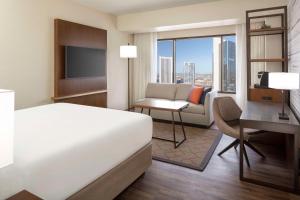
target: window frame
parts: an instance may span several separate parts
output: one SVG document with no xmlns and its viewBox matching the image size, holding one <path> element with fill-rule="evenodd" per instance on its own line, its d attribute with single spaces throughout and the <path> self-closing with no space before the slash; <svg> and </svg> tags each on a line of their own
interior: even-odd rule
<svg viewBox="0 0 300 200">
<path fill-rule="evenodd" d="M 221 56 L 220 63 L 221 63 L 220 68 L 221 66 L 220 72 L 220 76 L 221 82 L 220 89 L 218 92 L 218 93 L 231 94 L 236 94 L 236 92 L 231 92 L 223 91 L 223 37 L 230 36 L 235 36 L 236 38 L 236 34 L 234 33 L 231 33 L 227 34 L 222 34 L 210 35 L 198 36 L 184 37 L 166 38 L 161 39 L 157 39 L 157 42 L 162 41 L 172 41 L 173 43 L 173 54 L 172 52 L 173 58 L 173 74 L 172 83 L 175 83 L 176 77 L 176 42 L 177 40 L 188 39 L 208 38 L 210 38 L 219 37 L 221 40 L 221 53 L 220 58 Z M 212 68 L 212 77 L 213 81 L 215 77 L 213 76 L 214 72 Z"/>
</svg>

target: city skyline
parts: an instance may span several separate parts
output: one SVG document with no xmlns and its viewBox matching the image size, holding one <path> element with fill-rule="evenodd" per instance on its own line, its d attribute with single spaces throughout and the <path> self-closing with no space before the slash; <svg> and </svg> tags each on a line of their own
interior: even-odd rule
<svg viewBox="0 0 300 200">
<path fill-rule="evenodd" d="M 235 50 L 236 46 L 234 42 L 231 41 L 226 39 L 223 43 L 223 80 L 223 85 L 222 83 L 223 88 L 222 89 L 223 91 L 234 92 L 236 91 L 236 55 Z"/>
<path fill-rule="evenodd" d="M 212 69 L 213 65 L 212 61 L 213 57 L 213 38 L 194 38 L 190 39 L 184 39 L 176 40 L 176 64 L 175 68 L 177 73 L 184 73 L 184 63 L 187 62 L 195 63 L 195 67 L 196 73 L 208 74 L 212 73 Z M 158 55 L 165 57 L 173 57 L 173 41 L 170 40 L 158 41 Z"/>
<path fill-rule="evenodd" d="M 173 78 L 173 61 L 172 57 L 167 57 L 159 56 L 158 74 L 157 78 L 157 82 L 164 83 L 171 83 Z"/>
<path fill-rule="evenodd" d="M 187 62 L 185 62 L 184 65 L 184 71 L 183 82 L 186 83 L 194 84 L 195 82 L 195 63 Z"/>
</svg>

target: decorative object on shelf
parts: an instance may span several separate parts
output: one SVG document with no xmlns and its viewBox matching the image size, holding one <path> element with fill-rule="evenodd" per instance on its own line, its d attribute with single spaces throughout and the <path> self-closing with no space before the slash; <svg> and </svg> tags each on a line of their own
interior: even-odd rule
<svg viewBox="0 0 300 200">
<path fill-rule="evenodd" d="M 297 73 L 289 73 L 279 72 L 275 72 L 273 73 L 269 73 L 269 87 L 272 88 L 276 89 L 280 89 L 282 94 L 282 111 L 283 112 L 279 113 L 279 119 L 288 120 L 289 120 L 289 116 L 285 113 L 284 107 L 285 101 L 285 90 L 295 90 L 299 89 L 299 74 Z"/>
<path fill-rule="evenodd" d="M 262 72 L 258 72 L 258 78 L 260 81 L 260 83 L 259 84 L 255 84 L 254 87 L 255 88 L 268 88 L 268 84 L 269 72 L 261 71 Z"/>
<path fill-rule="evenodd" d="M 1 90 L 0 88 L 0 168 L 6 167 L 7 166 L 13 163 L 13 146 L 14 126 L 14 92 L 9 90 Z"/>
<path fill-rule="evenodd" d="M 270 29 L 272 27 L 269 25 L 267 25 L 265 21 L 264 21 L 261 27 L 261 29 Z"/>
<path fill-rule="evenodd" d="M 137 47 L 133 45 L 127 44 L 129 45 L 120 46 L 120 57 L 123 58 L 127 58 L 128 60 L 128 110 L 130 110 L 130 58 L 137 58 Z"/>
</svg>

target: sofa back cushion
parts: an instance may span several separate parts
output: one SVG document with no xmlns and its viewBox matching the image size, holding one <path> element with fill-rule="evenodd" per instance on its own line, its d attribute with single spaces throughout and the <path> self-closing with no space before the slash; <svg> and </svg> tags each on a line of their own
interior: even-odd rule
<svg viewBox="0 0 300 200">
<path fill-rule="evenodd" d="M 188 100 L 189 96 L 190 93 L 192 89 L 192 85 L 190 84 L 177 84 L 177 88 L 176 93 L 175 100 Z"/>
<path fill-rule="evenodd" d="M 175 99 L 176 89 L 176 85 L 174 84 L 166 84 L 154 83 L 150 83 L 147 85 L 146 94 L 146 98 L 157 98 L 164 99 L 173 100 Z"/>
</svg>

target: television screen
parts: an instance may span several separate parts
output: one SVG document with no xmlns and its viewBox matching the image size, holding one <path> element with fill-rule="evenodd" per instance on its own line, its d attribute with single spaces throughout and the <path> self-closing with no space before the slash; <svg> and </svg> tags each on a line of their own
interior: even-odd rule
<svg viewBox="0 0 300 200">
<path fill-rule="evenodd" d="M 81 47 L 66 46 L 65 49 L 65 78 L 72 78 L 93 77 L 106 76 L 106 50 L 102 49 L 83 48 Z"/>
</svg>

